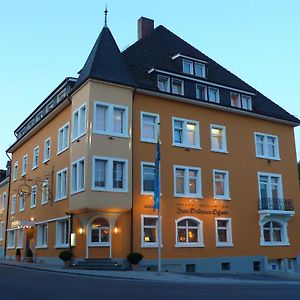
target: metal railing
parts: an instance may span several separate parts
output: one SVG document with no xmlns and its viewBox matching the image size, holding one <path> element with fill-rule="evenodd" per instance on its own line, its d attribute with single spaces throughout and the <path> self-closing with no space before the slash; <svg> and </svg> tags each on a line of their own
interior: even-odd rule
<svg viewBox="0 0 300 300">
<path fill-rule="evenodd" d="M 259 205 L 258 209 L 261 210 L 267 210 L 286 211 L 294 211 L 294 207 L 292 199 L 278 198 L 260 198 L 258 204 Z"/>
</svg>

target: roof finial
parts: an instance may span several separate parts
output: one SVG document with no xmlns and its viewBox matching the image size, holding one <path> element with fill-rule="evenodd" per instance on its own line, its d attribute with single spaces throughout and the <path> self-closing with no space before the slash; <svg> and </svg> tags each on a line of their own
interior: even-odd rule
<svg viewBox="0 0 300 300">
<path fill-rule="evenodd" d="M 105 14 L 105 18 L 104 27 L 107 27 L 107 14 L 108 12 L 107 7 L 107 3 L 106 6 L 104 13 Z"/>
</svg>

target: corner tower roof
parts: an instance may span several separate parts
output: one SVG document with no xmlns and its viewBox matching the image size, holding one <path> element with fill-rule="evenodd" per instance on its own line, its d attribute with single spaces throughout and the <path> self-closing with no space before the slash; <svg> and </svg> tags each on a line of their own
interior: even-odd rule
<svg viewBox="0 0 300 300">
<path fill-rule="evenodd" d="M 126 63 L 108 27 L 104 26 L 96 41 L 96 42 L 85 63 L 82 69 L 75 85 L 74 89 L 76 89 L 83 84 L 86 80 L 91 79 L 101 80 L 113 83 L 126 85 L 127 86 L 133 86 L 135 85 Z"/>
</svg>

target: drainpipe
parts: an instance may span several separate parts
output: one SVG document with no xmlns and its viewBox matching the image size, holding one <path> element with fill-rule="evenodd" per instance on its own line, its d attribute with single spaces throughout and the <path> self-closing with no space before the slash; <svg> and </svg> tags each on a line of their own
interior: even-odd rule
<svg viewBox="0 0 300 300">
<path fill-rule="evenodd" d="M 7 244 L 7 235 L 8 223 L 9 213 L 10 195 L 10 184 L 11 174 L 12 166 L 11 164 L 12 160 L 9 156 L 7 152 L 6 153 L 6 154 L 10 162 L 9 174 L 8 177 L 9 181 L 8 186 L 8 192 L 6 202 L 7 200 L 6 207 L 6 215 L 5 230 L 4 247 L 4 258 L 6 261 L 6 256 L 7 248 L 6 250 Z"/>
</svg>

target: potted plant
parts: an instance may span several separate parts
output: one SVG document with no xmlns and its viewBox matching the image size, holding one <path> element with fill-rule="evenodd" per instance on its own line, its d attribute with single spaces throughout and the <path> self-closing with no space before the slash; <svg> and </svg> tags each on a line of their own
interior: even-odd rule
<svg viewBox="0 0 300 300">
<path fill-rule="evenodd" d="M 139 263 L 143 258 L 143 255 L 141 253 L 137 252 L 132 252 L 127 255 L 127 259 L 131 266 L 131 269 L 137 269 L 137 267 Z"/>
<path fill-rule="evenodd" d="M 29 248 L 28 247 L 26 254 L 26 261 L 29 262 L 33 262 L 33 253 L 31 249 Z"/>
<path fill-rule="evenodd" d="M 65 250 L 61 252 L 60 251 L 59 258 L 64 261 L 64 266 L 66 267 L 70 267 L 71 265 L 71 260 L 73 256 L 73 253 L 72 252 L 68 250 Z"/>
<path fill-rule="evenodd" d="M 20 262 L 21 258 L 21 251 L 18 247 L 18 249 L 16 249 L 16 261 Z"/>
</svg>

